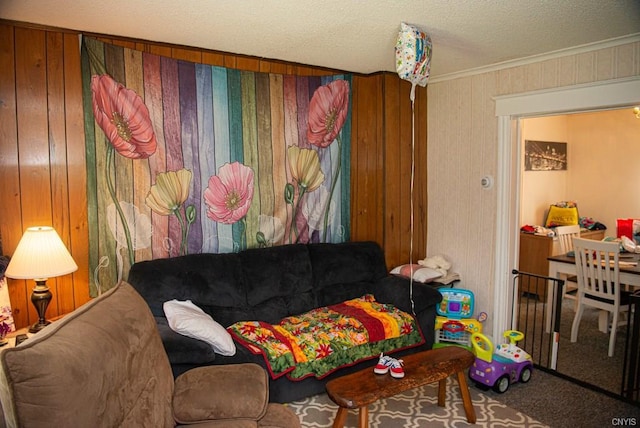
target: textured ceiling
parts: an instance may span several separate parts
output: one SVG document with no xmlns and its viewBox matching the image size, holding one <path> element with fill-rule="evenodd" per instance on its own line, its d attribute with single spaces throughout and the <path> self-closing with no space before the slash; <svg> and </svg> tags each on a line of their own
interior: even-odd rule
<svg viewBox="0 0 640 428">
<path fill-rule="evenodd" d="M 183 45 L 363 73 L 382 71 L 395 71 L 394 48 L 401 21 L 412 24 L 429 34 L 433 43 L 431 78 L 507 61 L 640 33 L 640 0 L 564 0 L 556 1 L 522 0 L 421 0 L 406 1 L 400 0 L 280 0 L 276 1 L 254 0 L 149 0 L 145 1 L 115 0 L 100 2 L 88 0 L 0 0 L 0 18 L 84 31 Z"/>
</svg>

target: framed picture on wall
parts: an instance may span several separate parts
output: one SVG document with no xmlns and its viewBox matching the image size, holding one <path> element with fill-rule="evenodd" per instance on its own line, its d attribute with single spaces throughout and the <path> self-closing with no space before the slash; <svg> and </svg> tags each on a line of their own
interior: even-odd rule
<svg viewBox="0 0 640 428">
<path fill-rule="evenodd" d="M 567 142 L 553 142 L 541 141 L 525 140 L 525 171 L 562 171 L 567 170 Z"/>
</svg>

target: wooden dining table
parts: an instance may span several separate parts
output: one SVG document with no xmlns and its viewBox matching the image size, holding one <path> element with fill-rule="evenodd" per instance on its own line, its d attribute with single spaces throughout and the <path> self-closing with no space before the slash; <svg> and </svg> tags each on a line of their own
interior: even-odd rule
<svg viewBox="0 0 640 428">
<path fill-rule="evenodd" d="M 620 253 L 619 259 L 620 283 L 634 287 L 640 287 L 640 254 L 636 253 Z M 552 277 L 562 279 L 563 275 L 569 276 L 577 274 L 575 263 L 575 257 L 562 254 L 548 257 L 549 265 L 549 276 Z M 547 297 L 551 291 L 553 290 L 548 290 Z"/>
</svg>

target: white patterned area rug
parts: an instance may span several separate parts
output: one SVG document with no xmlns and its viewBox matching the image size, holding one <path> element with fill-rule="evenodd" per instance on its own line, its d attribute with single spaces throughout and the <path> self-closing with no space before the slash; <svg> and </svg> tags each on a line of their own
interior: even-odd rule
<svg viewBox="0 0 640 428">
<path fill-rule="evenodd" d="M 369 406 L 369 428 L 478 427 L 503 428 L 511 427 L 524 428 L 547 428 L 547 426 L 471 388 L 470 392 L 477 420 L 475 425 L 467 422 L 462 400 L 457 383 L 451 376 L 448 380 L 445 407 L 438 407 L 437 402 L 437 383 L 417 388 L 387 399 L 381 400 Z M 338 407 L 325 393 L 287 404 L 298 414 L 303 428 L 326 428 L 332 426 Z M 356 428 L 358 424 L 358 410 L 349 410 L 345 428 Z"/>
</svg>

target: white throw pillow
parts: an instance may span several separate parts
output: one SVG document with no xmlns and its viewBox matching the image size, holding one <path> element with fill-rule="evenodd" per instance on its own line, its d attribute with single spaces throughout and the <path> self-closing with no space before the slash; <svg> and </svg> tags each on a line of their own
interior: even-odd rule
<svg viewBox="0 0 640 428">
<path fill-rule="evenodd" d="M 419 282 L 427 283 L 432 281 L 443 276 L 442 273 L 437 271 L 437 270 L 422 266 L 418 264 L 407 264 L 396 267 L 389 273 L 408 278 L 410 278 L 413 272 L 413 280 Z"/>
<path fill-rule="evenodd" d="M 210 344 L 216 353 L 226 356 L 233 356 L 236 351 L 235 345 L 231 336 L 226 329 L 214 320 L 200 308 L 194 304 L 190 300 L 184 301 L 179 301 L 175 299 L 163 303 L 163 309 L 171 329 L 179 334 L 204 341 Z"/>
</svg>

